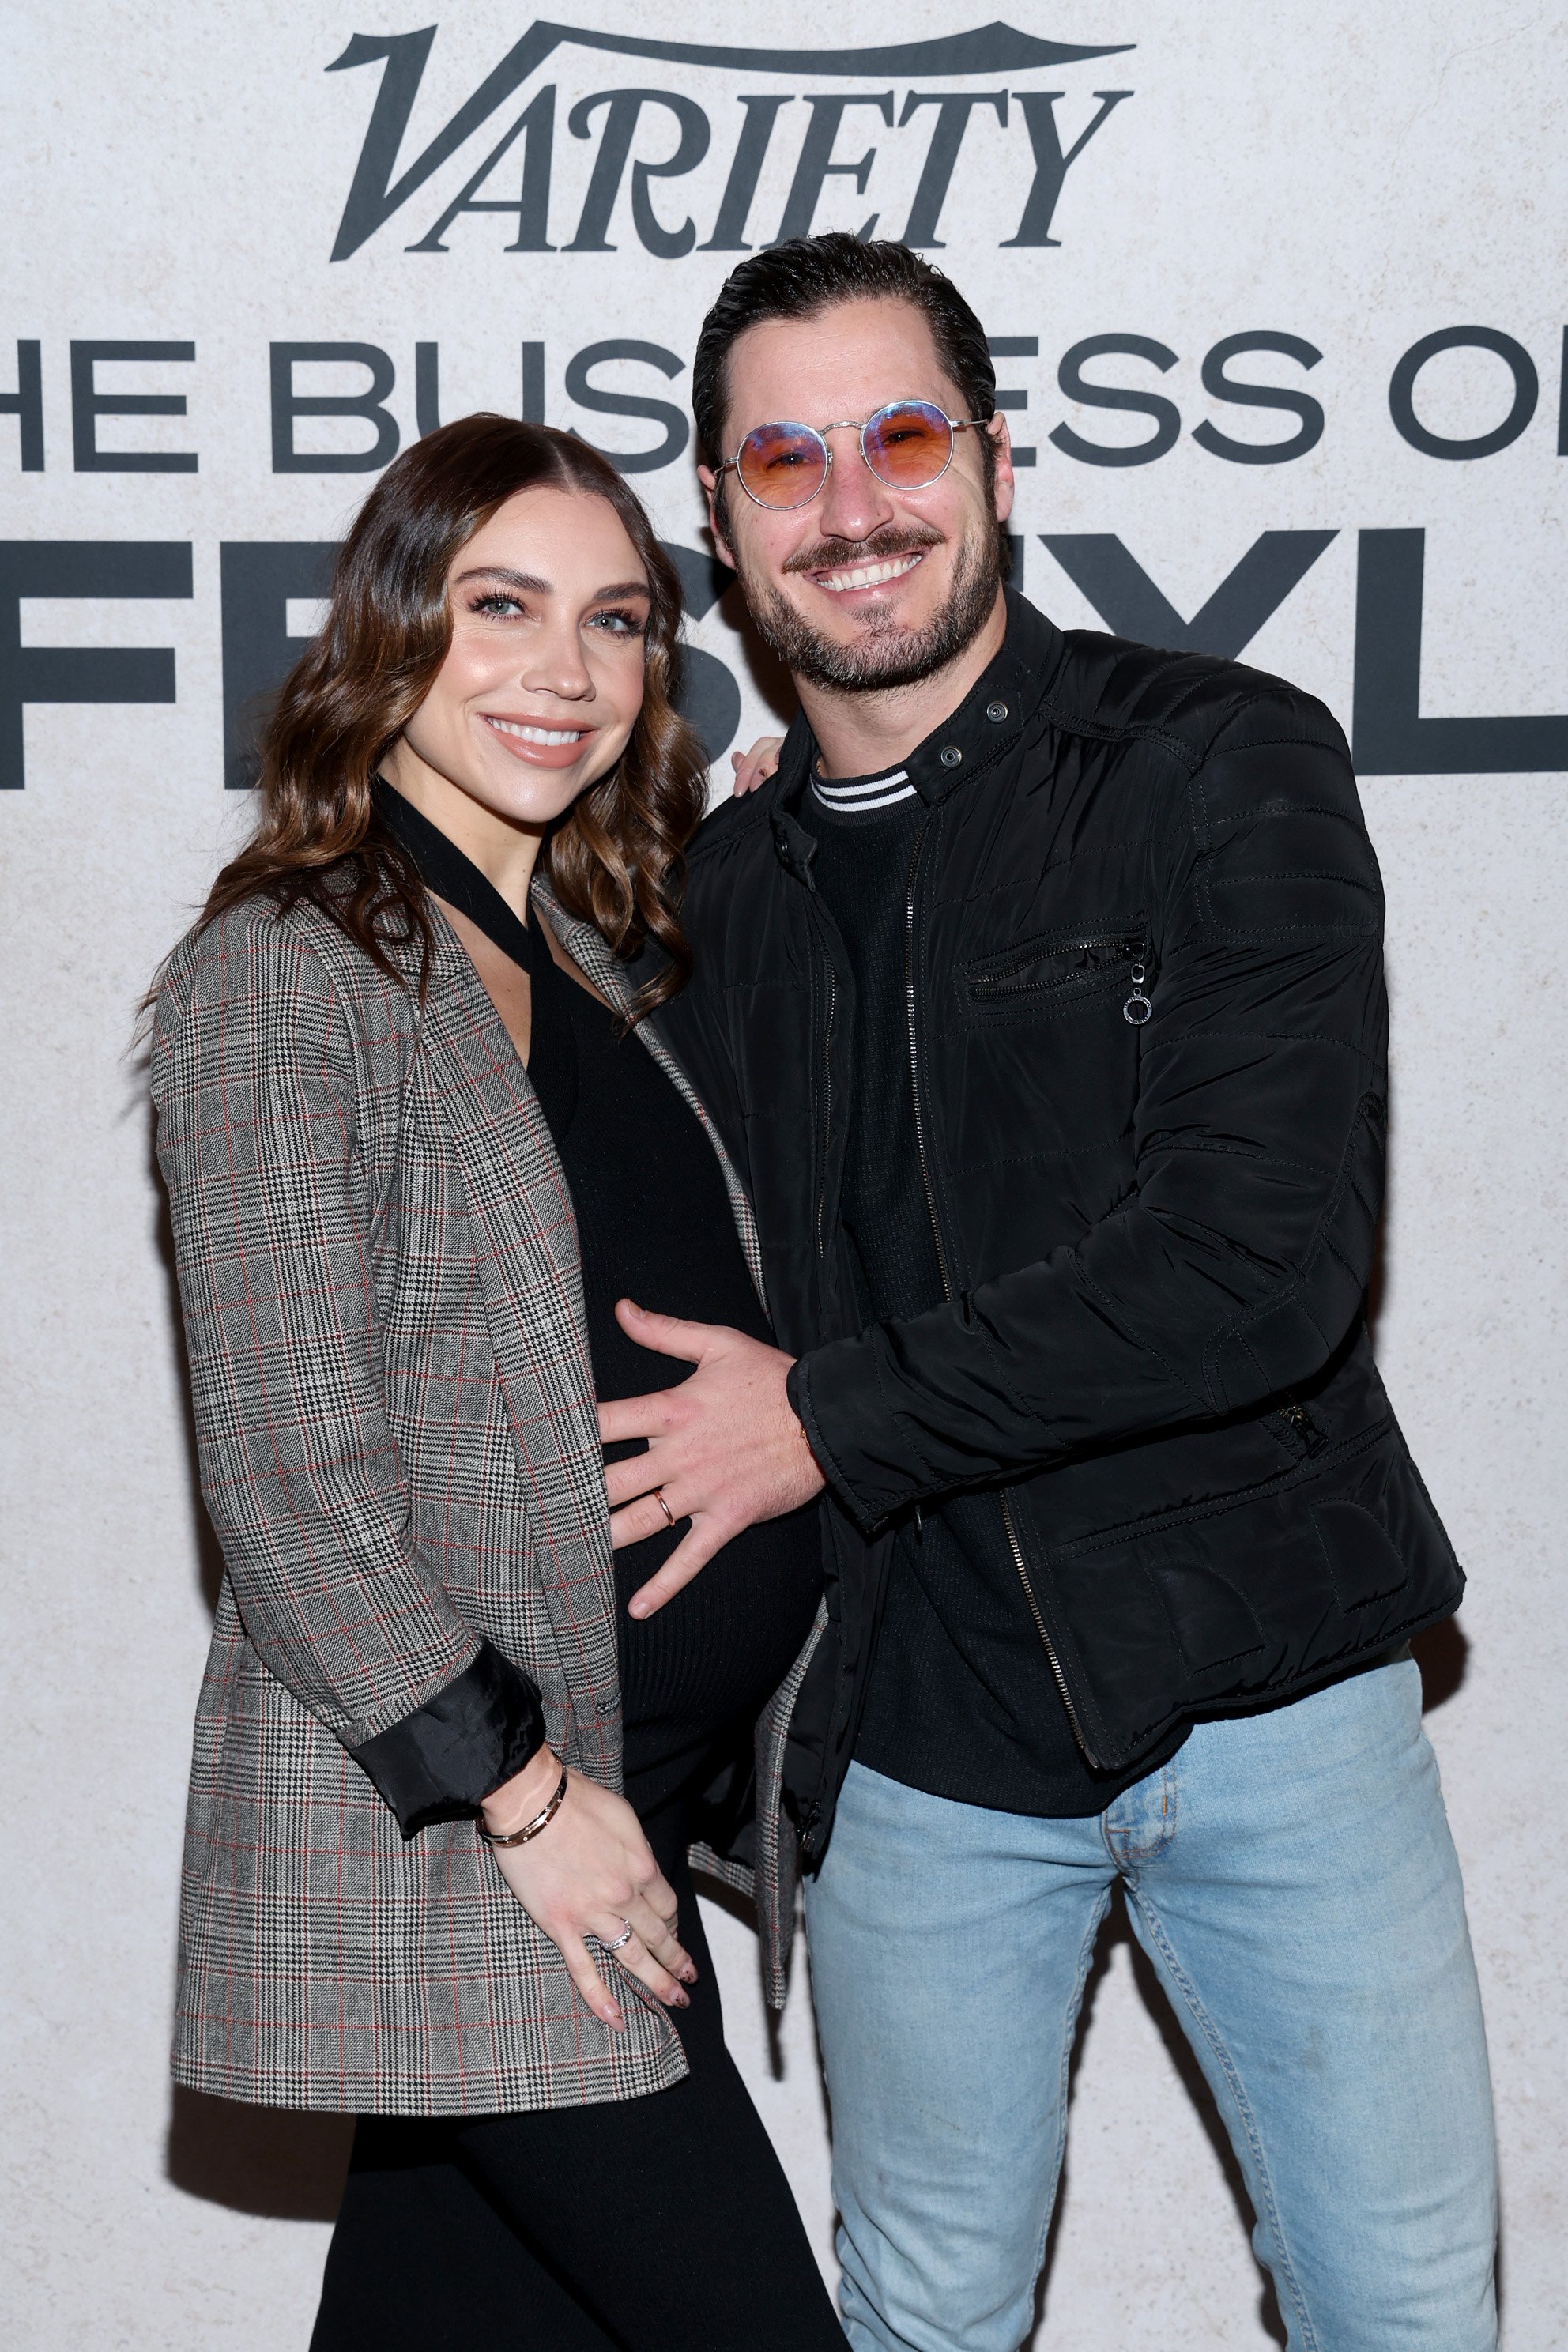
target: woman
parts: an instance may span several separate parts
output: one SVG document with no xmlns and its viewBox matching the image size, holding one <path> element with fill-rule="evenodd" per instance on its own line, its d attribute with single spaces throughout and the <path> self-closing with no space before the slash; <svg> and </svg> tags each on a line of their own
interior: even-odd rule
<svg viewBox="0 0 1568 2352">
<path fill-rule="evenodd" d="M 810 1514 L 759 1526 L 654 1615 L 627 1609 L 680 1532 L 612 1553 L 595 1402 L 681 1378 L 616 1318 L 617 1298 L 767 1337 L 750 1213 L 703 1113 L 649 1018 L 689 968 L 676 906 L 683 848 L 702 810 L 701 753 L 670 703 L 679 590 L 639 504 L 605 461 L 568 435 L 479 415 L 428 435 L 387 471 L 344 543 L 325 626 L 284 686 L 264 744 L 261 823 L 166 968 L 157 999 L 153 1075 L 185 1318 L 204 1490 L 226 1566 L 197 1724 L 183 1896 L 175 2076 L 204 2091 L 361 2117 L 314 2338 L 317 2352 L 435 2344 L 801 2352 L 843 2342 L 774 2156 L 726 2051 L 686 1850 L 744 1822 L 753 1730 L 810 1637 L 821 1571 Z M 763 1738 L 755 1830 L 759 1906 L 782 1965 L 777 1757 Z"/>
</svg>

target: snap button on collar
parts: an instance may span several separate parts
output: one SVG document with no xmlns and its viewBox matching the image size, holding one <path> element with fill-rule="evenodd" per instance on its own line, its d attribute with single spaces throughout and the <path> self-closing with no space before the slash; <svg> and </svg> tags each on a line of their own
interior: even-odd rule
<svg viewBox="0 0 1568 2352">
<path fill-rule="evenodd" d="M 942 748 L 939 755 L 941 764 L 947 769 L 956 768 L 962 762 L 963 752 L 958 747 L 951 744 Z"/>
<path fill-rule="evenodd" d="M 1009 714 L 1009 708 L 1006 702 L 1001 699 L 993 699 L 986 707 L 985 715 L 988 720 L 997 724 L 1005 720 Z"/>
</svg>

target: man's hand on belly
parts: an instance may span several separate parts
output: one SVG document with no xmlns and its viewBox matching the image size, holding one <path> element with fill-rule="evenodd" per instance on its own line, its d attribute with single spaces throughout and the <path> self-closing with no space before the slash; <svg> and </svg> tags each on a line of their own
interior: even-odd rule
<svg viewBox="0 0 1568 2352">
<path fill-rule="evenodd" d="M 646 1539 L 683 1518 L 692 1523 L 673 1553 L 629 1602 L 631 1615 L 644 1619 L 664 1605 L 730 1541 L 758 1521 L 784 1515 L 812 1499 L 826 1484 L 784 1389 L 794 1359 L 735 1329 L 647 1313 L 624 1298 L 616 1310 L 623 1328 L 639 1346 L 694 1364 L 691 1377 L 672 1389 L 599 1405 L 601 1442 L 647 1439 L 648 1452 L 608 1466 L 605 1475 L 616 1549 Z"/>
</svg>

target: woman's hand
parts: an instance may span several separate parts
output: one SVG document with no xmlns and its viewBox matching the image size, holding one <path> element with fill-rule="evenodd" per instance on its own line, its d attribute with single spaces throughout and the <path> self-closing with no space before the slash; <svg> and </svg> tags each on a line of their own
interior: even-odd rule
<svg viewBox="0 0 1568 2352">
<path fill-rule="evenodd" d="M 779 736 L 764 736 L 757 740 L 748 751 L 731 752 L 731 763 L 735 772 L 733 793 L 738 797 L 754 790 L 772 776 L 778 767 L 784 738 Z"/>
<path fill-rule="evenodd" d="M 678 1901 L 659 1869 L 632 1808 L 624 1799 L 589 1779 L 573 1772 L 563 1802 L 547 1826 L 523 1845 L 489 1849 L 501 1874 L 525 1911 L 560 1949 L 577 1990 L 593 2012 L 614 2031 L 625 2032 L 625 2015 L 589 1954 L 589 1937 L 604 1947 L 620 1937 L 628 1924 L 634 1931 L 614 1958 L 661 2000 L 679 2009 L 690 2005 L 683 1986 L 696 1981 L 697 1969 L 675 1937 Z M 507 1835 L 535 1817 L 549 1802 L 561 1778 L 560 1761 L 547 1746 L 483 1802 L 484 1825 L 495 1834 Z"/>
</svg>

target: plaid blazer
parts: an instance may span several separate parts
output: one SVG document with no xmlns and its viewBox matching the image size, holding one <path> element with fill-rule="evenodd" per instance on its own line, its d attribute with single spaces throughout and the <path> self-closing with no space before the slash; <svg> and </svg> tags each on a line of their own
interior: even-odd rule
<svg viewBox="0 0 1568 2352">
<path fill-rule="evenodd" d="M 431 1701 L 492 1644 L 539 1685 L 551 1742 L 572 1768 L 618 1788 L 622 1736 L 612 1553 L 572 1201 L 527 1075 L 468 957 L 440 916 L 426 1003 L 380 972 L 320 910 L 251 901 L 187 936 L 170 961 L 157 1003 L 152 1056 L 159 1155 L 171 1202 L 204 1495 L 226 1566 L 198 1706 L 184 1857 L 174 2074 L 191 2087 L 262 2104 L 365 2112 L 465 2114 L 593 2103 L 655 2091 L 687 2072 L 668 2014 L 623 1972 L 624 2036 L 604 2029 L 578 1997 L 556 1948 L 514 1900 L 468 1821 L 437 1822 L 410 1840 L 351 1752 Z M 758 1724 L 757 1871 L 694 1857 L 757 1896 L 770 1999 L 781 2002 L 794 1914 L 795 1844 L 778 1805 L 783 1743 L 809 1645 Z M 628 982 L 603 940 L 535 884 L 534 903 L 605 995 L 624 1003 Z M 637 1032 L 701 1120 L 722 1166 L 743 1248 L 761 1291 L 760 1255 L 750 1206 L 701 1105 L 650 1021 Z"/>
</svg>

